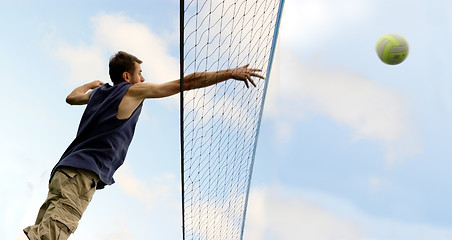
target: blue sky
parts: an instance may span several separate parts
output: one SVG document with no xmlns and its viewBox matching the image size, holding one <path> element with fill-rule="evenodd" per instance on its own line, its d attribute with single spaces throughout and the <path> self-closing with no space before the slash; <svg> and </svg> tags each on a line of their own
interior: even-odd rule
<svg viewBox="0 0 452 240">
<path fill-rule="evenodd" d="M 244 239 L 452 239 L 451 180 L 452 134 L 452 62 L 449 56 L 452 51 L 452 3 L 446 0 L 430 1 L 348 0 L 339 2 L 332 0 L 287 0 L 258 143 Z M 0 121 L 1 189 L 5 197 L 1 198 L 0 239 L 23 240 L 21 229 L 33 223 L 39 208 L 45 198 L 50 171 L 74 136 L 84 107 L 66 105 L 64 98 L 74 87 L 96 79 L 108 81 L 108 58 L 118 50 L 126 50 L 140 57 L 144 62 L 142 66 L 147 81 L 164 82 L 178 77 L 178 1 L 132 1 L 125 4 L 119 1 L 71 1 L 62 3 L 54 1 L 4 1 L 0 2 L 3 12 L 0 67 L 3 75 L 3 89 L 0 104 L 4 114 Z M 146 102 L 125 164 L 116 174 L 116 184 L 97 192 L 72 239 L 92 240 L 141 239 L 181 239 L 180 190 L 179 115 L 178 96 Z M 378 39 L 386 33 L 397 33 L 407 38 L 411 51 L 405 62 L 396 66 L 384 65 L 377 57 L 374 48 Z"/>
</svg>

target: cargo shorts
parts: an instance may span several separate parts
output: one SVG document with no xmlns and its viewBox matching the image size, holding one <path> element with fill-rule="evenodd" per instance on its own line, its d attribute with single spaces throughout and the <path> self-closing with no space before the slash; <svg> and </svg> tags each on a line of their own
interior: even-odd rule
<svg viewBox="0 0 452 240">
<path fill-rule="evenodd" d="M 56 171 L 49 184 L 49 190 L 47 198 L 39 211 L 35 224 L 24 229 L 24 232 L 30 240 L 66 240 L 77 229 L 78 223 L 92 198 L 99 180 L 97 174 L 87 170 L 64 167 L 59 167 Z"/>
</svg>

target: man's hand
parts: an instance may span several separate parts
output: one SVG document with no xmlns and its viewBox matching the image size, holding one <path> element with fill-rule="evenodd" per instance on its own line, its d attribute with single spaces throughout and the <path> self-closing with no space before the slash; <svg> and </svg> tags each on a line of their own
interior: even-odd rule
<svg viewBox="0 0 452 240">
<path fill-rule="evenodd" d="M 256 77 L 264 80 L 264 77 L 257 73 L 263 70 L 259 69 L 248 68 L 249 64 L 248 64 L 241 67 L 213 72 L 198 72 L 190 74 L 184 77 L 184 89 L 188 90 L 207 87 L 230 79 L 236 79 L 234 80 L 244 81 L 245 85 L 249 88 L 249 82 L 256 87 L 256 85 L 251 77 Z"/>
<path fill-rule="evenodd" d="M 75 105 L 83 105 L 88 103 L 90 95 L 93 91 L 89 91 L 97 88 L 103 85 L 103 82 L 99 81 L 100 80 L 96 80 L 79 87 L 75 89 L 67 96 L 66 101 L 68 104 Z"/>
<path fill-rule="evenodd" d="M 236 79 L 234 80 L 244 81 L 245 84 L 248 89 L 249 87 L 248 80 L 255 88 L 256 86 L 256 85 L 251 77 L 257 77 L 261 79 L 265 79 L 264 78 L 262 75 L 255 73 L 263 71 L 260 69 L 256 69 L 248 68 L 249 64 L 233 69 L 229 70 L 231 71 L 231 78 Z"/>
<path fill-rule="evenodd" d="M 89 89 L 94 89 L 103 85 L 104 84 L 103 82 L 99 80 L 94 80 L 96 81 L 93 81 L 89 83 L 86 84 Z"/>
</svg>

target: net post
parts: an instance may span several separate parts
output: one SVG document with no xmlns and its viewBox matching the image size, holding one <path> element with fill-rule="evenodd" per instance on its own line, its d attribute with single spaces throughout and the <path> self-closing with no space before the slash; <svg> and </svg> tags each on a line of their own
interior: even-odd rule
<svg viewBox="0 0 452 240">
<path fill-rule="evenodd" d="M 180 57 L 180 97 L 180 130 L 181 152 L 181 189 L 182 207 L 181 205 L 182 211 L 182 232 L 183 240 L 185 240 L 185 204 L 184 177 L 184 121 L 183 123 L 184 115 L 184 20 L 184 0 L 180 0 L 180 47 L 179 51 Z"/>
</svg>

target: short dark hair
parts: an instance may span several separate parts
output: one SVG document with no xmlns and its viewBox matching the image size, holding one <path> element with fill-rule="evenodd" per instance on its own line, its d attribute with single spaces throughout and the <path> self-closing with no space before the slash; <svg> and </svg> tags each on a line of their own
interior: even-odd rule
<svg viewBox="0 0 452 240">
<path fill-rule="evenodd" d="M 135 67 L 134 63 L 136 62 L 140 64 L 143 62 L 135 56 L 123 51 L 120 51 L 110 58 L 109 65 L 109 72 L 110 78 L 114 84 L 118 84 L 124 81 L 125 81 L 122 76 L 123 72 L 128 72 L 132 74 L 134 73 Z"/>
</svg>

